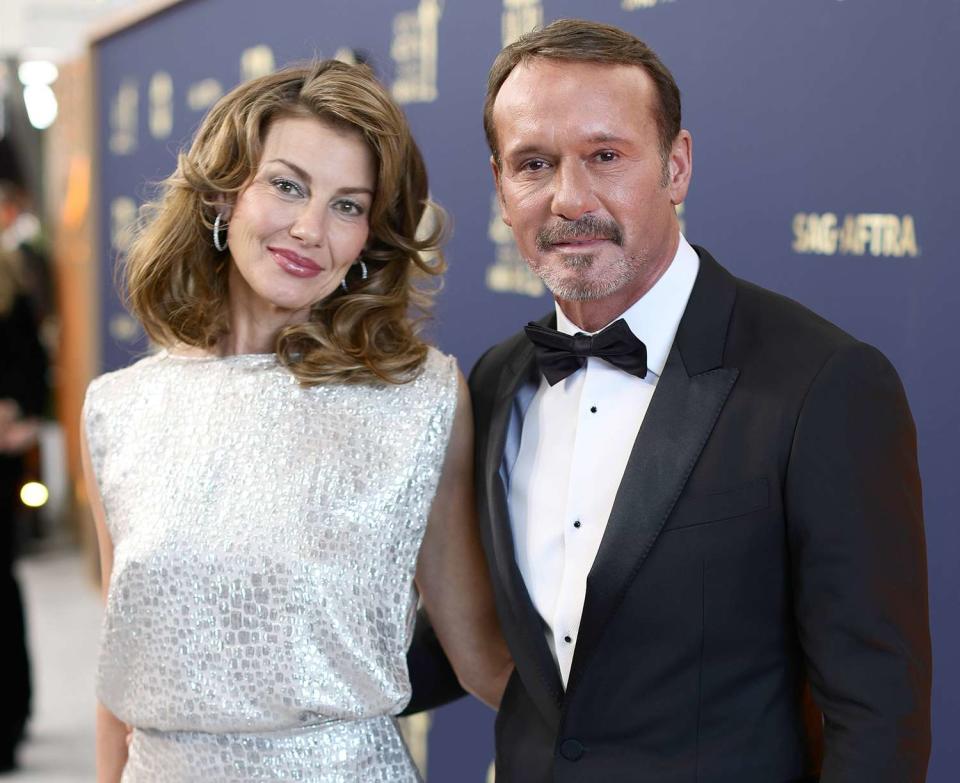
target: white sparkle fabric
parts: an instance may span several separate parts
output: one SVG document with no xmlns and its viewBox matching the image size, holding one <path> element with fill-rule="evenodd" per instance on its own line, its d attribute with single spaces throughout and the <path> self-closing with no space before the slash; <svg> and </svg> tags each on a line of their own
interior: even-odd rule
<svg viewBox="0 0 960 783">
<path fill-rule="evenodd" d="M 304 389 L 270 354 L 196 359 L 161 353 L 93 381 L 86 396 L 84 420 L 91 458 L 114 547 L 114 562 L 102 632 L 97 689 L 102 704 L 135 729 L 123 783 L 204 781 L 296 780 L 334 783 L 419 780 L 392 717 L 408 702 L 410 689 L 405 660 L 415 613 L 414 567 L 451 432 L 458 386 L 454 360 L 431 348 L 421 376 L 406 385 L 325 385 Z"/>
</svg>

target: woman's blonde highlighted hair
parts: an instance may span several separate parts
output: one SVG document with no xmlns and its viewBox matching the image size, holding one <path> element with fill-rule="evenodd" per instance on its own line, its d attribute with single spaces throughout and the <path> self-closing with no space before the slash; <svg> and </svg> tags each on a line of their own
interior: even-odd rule
<svg viewBox="0 0 960 783">
<path fill-rule="evenodd" d="M 417 375 L 428 349 L 418 335 L 418 325 L 428 312 L 437 286 L 423 287 L 422 282 L 441 273 L 445 265 L 438 246 L 445 232 L 445 216 L 429 199 L 426 168 L 402 112 L 367 66 L 324 61 L 286 69 L 242 84 L 223 97 L 205 117 L 188 151 L 179 153 L 176 171 L 162 183 L 159 199 L 144 207 L 142 223 L 126 256 L 125 269 L 128 305 L 153 341 L 167 347 L 181 344 L 210 349 L 228 332 L 227 292 L 228 256 L 214 249 L 212 230 L 217 213 L 233 202 L 257 171 L 267 129 L 274 120 L 285 117 L 312 117 L 340 129 L 354 129 L 366 142 L 375 157 L 377 174 L 375 193 L 369 215 L 370 235 L 362 255 L 369 272 L 366 280 L 353 270 L 347 275 L 348 291 L 339 288 L 312 307 L 308 322 L 283 328 L 275 346 L 280 361 L 304 384 L 377 382 L 404 383 Z M 427 208 L 434 212 L 433 227 L 421 236 L 417 233 Z"/>
</svg>

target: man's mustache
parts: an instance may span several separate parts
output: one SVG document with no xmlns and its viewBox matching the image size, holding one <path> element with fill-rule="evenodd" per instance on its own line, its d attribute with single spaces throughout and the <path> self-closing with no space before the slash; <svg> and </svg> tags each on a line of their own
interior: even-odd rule
<svg viewBox="0 0 960 783">
<path fill-rule="evenodd" d="M 587 239 L 601 239 L 611 241 L 619 246 L 623 244 L 622 232 L 618 224 L 611 219 L 588 214 L 576 220 L 559 222 L 541 229 L 536 238 L 537 249 L 541 251 L 547 251 L 554 245 L 558 243 Z"/>
</svg>

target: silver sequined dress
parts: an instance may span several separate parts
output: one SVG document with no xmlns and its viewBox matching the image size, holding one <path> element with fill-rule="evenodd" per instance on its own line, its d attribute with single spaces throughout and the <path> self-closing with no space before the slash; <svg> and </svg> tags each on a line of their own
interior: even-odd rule
<svg viewBox="0 0 960 783">
<path fill-rule="evenodd" d="M 410 688 L 405 661 L 415 611 L 414 566 L 451 431 L 457 392 L 455 361 L 431 349 L 421 376 L 406 385 L 325 385 L 303 389 L 272 354 L 192 359 L 163 352 L 93 381 L 86 396 L 84 421 L 92 462 L 114 547 L 114 562 L 102 633 L 98 680 L 98 698 L 118 717 L 136 728 L 123 783 L 218 783 L 222 781 L 291 780 L 323 783 L 410 782 L 419 780 L 392 717 L 408 702 Z"/>
</svg>

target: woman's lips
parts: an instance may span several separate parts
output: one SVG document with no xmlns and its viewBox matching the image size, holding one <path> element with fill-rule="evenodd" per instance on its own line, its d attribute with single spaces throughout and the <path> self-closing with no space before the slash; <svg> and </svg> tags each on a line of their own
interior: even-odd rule
<svg viewBox="0 0 960 783">
<path fill-rule="evenodd" d="M 268 247 L 268 249 L 275 261 L 282 270 L 291 275 L 302 278 L 306 278 L 315 277 L 323 271 L 321 267 L 312 261 L 300 255 L 293 251 L 281 248 Z"/>
</svg>

